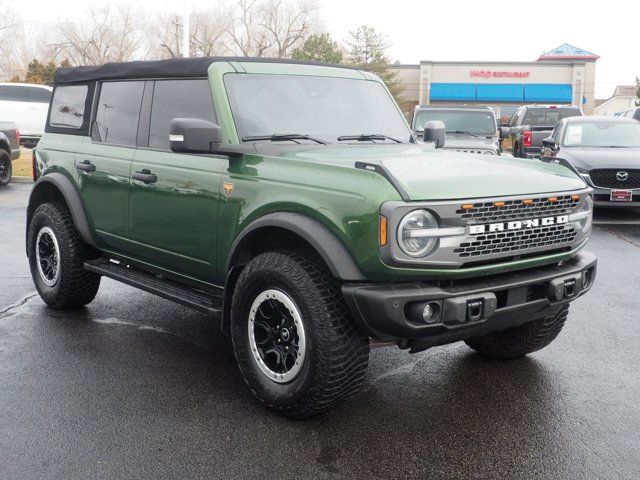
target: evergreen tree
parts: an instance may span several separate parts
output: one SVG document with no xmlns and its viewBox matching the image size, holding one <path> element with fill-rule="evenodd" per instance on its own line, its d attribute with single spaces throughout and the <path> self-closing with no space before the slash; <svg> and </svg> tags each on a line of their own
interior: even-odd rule
<svg viewBox="0 0 640 480">
<path fill-rule="evenodd" d="M 293 50 L 292 54 L 292 58 L 298 60 L 304 60 L 338 64 L 343 60 L 343 53 L 336 42 L 333 41 L 327 32 L 322 34 L 314 34 L 308 37 L 302 46 Z"/>
<path fill-rule="evenodd" d="M 390 45 L 385 35 L 376 31 L 373 27 L 367 26 L 359 26 L 356 30 L 349 33 L 349 37 L 346 42 L 348 47 L 347 54 L 347 62 L 357 68 L 373 73 L 382 79 L 394 97 L 398 104 L 402 105 L 405 101 L 402 97 L 403 87 L 396 71 L 391 68 L 391 62 L 387 55 L 387 51 Z"/>
</svg>

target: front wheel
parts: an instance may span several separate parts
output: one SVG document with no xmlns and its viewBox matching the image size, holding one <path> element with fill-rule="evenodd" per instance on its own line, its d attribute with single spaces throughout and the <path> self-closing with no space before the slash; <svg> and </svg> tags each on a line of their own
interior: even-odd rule
<svg viewBox="0 0 640 480">
<path fill-rule="evenodd" d="M 244 379 L 253 394 L 262 404 L 286 416 L 301 418 L 318 414 L 348 399 L 358 392 L 363 384 L 368 362 L 369 348 L 368 337 L 354 322 L 344 301 L 339 284 L 321 260 L 310 254 L 292 251 L 280 251 L 261 254 L 248 263 L 239 277 L 233 296 L 231 316 L 231 331 L 234 350 L 238 364 Z"/>
<path fill-rule="evenodd" d="M 564 325 L 568 315 L 569 306 L 565 305 L 555 314 L 526 323 L 520 326 L 467 339 L 465 343 L 475 351 L 489 357 L 503 359 L 511 359 L 520 357 L 539 350 L 547 346 L 558 336 Z"/>
<path fill-rule="evenodd" d="M 12 166 L 11 159 L 8 153 L 0 148 L 0 186 L 6 186 L 10 182 L 12 174 Z"/>
</svg>

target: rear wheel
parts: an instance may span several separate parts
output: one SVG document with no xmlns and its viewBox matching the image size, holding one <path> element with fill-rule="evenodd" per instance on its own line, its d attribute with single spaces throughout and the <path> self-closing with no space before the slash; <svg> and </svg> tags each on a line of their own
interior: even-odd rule
<svg viewBox="0 0 640 480">
<path fill-rule="evenodd" d="M 520 357 L 539 350 L 547 346 L 558 336 L 564 325 L 568 315 L 569 306 L 567 305 L 554 314 L 522 325 L 517 327 L 480 336 L 470 338 L 464 342 L 477 352 L 490 357 L 502 359 L 511 359 Z"/>
<path fill-rule="evenodd" d="M 12 174 L 12 165 L 10 155 L 4 150 L 0 149 L 0 186 L 5 186 L 10 182 Z"/>
<path fill-rule="evenodd" d="M 231 329 L 234 350 L 242 375 L 254 396 L 267 407 L 290 417 L 301 418 L 318 414 L 348 399 L 358 392 L 363 384 L 368 362 L 369 348 L 368 337 L 353 321 L 342 296 L 340 285 L 321 261 L 311 254 L 292 251 L 262 253 L 247 264 L 237 282 L 232 302 Z"/>
<path fill-rule="evenodd" d="M 43 204 L 37 207 L 30 222 L 27 235 L 27 248 L 32 278 L 40 296 L 49 306 L 59 309 L 79 307 L 90 303 L 96 295 L 100 284 L 100 276 L 94 273 L 85 271 L 83 267 L 85 261 L 97 257 L 93 249 L 82 241 L 76 230 L 69 210 L 62 203 L 55 202 Z"/>
</svg>

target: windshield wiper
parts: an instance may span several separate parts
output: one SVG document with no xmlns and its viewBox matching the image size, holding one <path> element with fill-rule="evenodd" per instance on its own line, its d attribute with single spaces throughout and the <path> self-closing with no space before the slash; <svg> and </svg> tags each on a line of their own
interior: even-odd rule
<svg viewBox="0 0 640 480">
<path fill-rule="evenodd" d="M 322 140 L 312 137 L 308 135 L 291 133 L 293 134 L 275 134 L 269 135 L 247 136 L 242 138 L 242 142 L 251 141 L 267 141 L 267 140 L 275 142 L 278 141 L 288 141 L 305 140 L 309 140 L 321 144 L 325 145 L 328 143 Z"/>
<path fill-rule="evenodd" d="M 455 131 L 446 131 L 446 133 L 463 134 L 465 134 L 470 135 L 474 137 L 479 138 L 479 136 L 469 131 L 457 130 L 453 130 Z"/>
<path fill-rule="evenodd" d="M 365 141 L 386 140 L 390 140 L 396 143 L 404 143 L 396 138 L 391 137 L 381 134 L 362 134 L 360 135 L 348 135 L 340 136 L 336 139 L 339 141 L 347 141 L 351 140 L 360 141 Z"/>
</svg>

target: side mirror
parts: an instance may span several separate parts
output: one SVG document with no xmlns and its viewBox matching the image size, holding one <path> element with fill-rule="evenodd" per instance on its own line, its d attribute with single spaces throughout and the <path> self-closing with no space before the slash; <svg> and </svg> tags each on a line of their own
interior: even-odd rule
<svg viewBox="0 0 640 480">
<path fill-rule="evenodd" d="M 441 121 L 435 120 L 426 122 L 424 129 L 423 138 L 423 142 L 433 142 L 436 148 L 440 148 L 444 146 L 445 142 L 446 135 L 445 124 Z"/>
<path fill-rule="evenodd" d="M 214 123 L 205 120 L 194 118 L 174 118 L 170 124 L 169 140 L 171 150 L 175 152 L 194 153 L 210 153 L 219 148 L 222 142 L 222 130 L 220 126 Z"/>
<path fill-rule="evenodd" d="M 542 143 L 543 147 L 549 148 L 555 150 L 556 148 L 556 144 L 554 139 L 552 138 L 554 137 L 548 137 L 544 139 L 543 138 Z"/>
<path fill-rule="evenodd" d="M 503 139 L 509 138 L 511 134 L 511 127 L 501 126 L 499 130 L 500 138 Z"/>
</svg>

